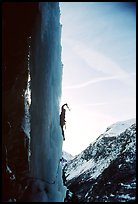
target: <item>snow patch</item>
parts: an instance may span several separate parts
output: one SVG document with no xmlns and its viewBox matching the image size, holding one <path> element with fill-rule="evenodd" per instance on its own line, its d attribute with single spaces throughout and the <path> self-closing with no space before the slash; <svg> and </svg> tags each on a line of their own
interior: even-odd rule
<svg viewBox="0 0 138 204">
<path fill-rule="evenodd" d="M 126 121 L 122 121 L 116 122 L 117 123 L 110 125 L 112 126 L 107 127 L 107 129 L 103 135 L 105 136 L 103 137 L 108 137 L 117 136 L 123 132 L 133 124 L 136 122 L 136 119 L 130 119 Z"/>
</svg>

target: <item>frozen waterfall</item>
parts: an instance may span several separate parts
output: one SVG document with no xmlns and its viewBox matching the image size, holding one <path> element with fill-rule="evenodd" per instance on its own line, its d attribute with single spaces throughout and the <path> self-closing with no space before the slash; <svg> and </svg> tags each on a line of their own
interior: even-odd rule
<svg viewBox="0 0 138 204">
<path fill-rule="evenodd" d="M 59 123 L 60 100 L 61 92 L 62 72 L 61 53 L 61 43 L 60 45 L 61 37 L 60 11 L 58 2 L 40 2 L 39 5 L 39 13 L 36 25 L 34 32 L 34 36 L 32 36 L 31 63 L 31 107 L 30 111 L 31 117 L 31 139 L 30 146 L 31 150 L 30 165 L 30 176 L 32 179 L 32 194 L 29 201 L 50 202 L 63 202 L 66 192 L 66 188 L 63 184 L 62 179 L 62 172 L 60 159 L 62 158 L 62 138 L 61 131 Z"/>
</svg>

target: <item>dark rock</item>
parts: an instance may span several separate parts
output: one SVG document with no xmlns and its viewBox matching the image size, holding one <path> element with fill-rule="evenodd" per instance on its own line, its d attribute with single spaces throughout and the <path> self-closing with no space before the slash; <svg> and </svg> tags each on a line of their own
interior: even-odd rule
<svg viewBox="0 0 138 204">
<path fill-rule="evenodd" d="M 19 189 L 23 188 L 22 181 L 29 169 L 28 162 L 28 142 L 26 142 L 27 139 L 25 134 L 22 130 L 22 123 L 25 111 L 24 108 L 24 93 L 26 89 L 27 85 L 28 73 L 28 37 L 32 35 L 37 15 L 38 15 L 38 3 L 33 2 L 33 3 L 28 2 L 28 3 L 23 2 L 21 3 L 11 3 L 5 2 L 2 6 L 3 15 L 2 22 L 2 123 L 3 129 L 2 134 L 3 140 L 3 146 L 6 146 L 7 150 L 7 154 L 8 164 L 16 178 L 15 185 L 12 185 L 12 189 L 14 192 L 16 200 L 18 200 Z M 7 185 L 8 179 L 3 175 L 3 186 Z M 3 190 L 3 193 L 7 192 L 6 197 L 12 198 L 11 193 L 12 192 Z M 3 201 L 5 201 L 5 197 L 4 195 Z M 5 169 L 3 173 L 4 175 Z"/>
</svg>

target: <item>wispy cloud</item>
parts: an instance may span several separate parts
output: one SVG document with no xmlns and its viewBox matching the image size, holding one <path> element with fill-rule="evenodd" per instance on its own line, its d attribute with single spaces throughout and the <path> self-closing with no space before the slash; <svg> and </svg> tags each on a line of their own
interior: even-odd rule
<svg viewBox="0 0 138 204">
<path fill-rule="evenodd" d="M 83 83 L 70 86 L 66 86 L 62 88 L 65 89 L 78 89 L 83 88 L 92 84 L 97 83 L 104 81 L 112 80 L 121 79 L 127 79 L 131 76 L 136 74 L 134 73 L 129 74 L 125 73 L 125 74 L 113 76 L 101 77 L 96 78 L 88 81 L 84 82 Z"/>
<path fill-rule="evenodd" d="M 128 73 L 122 67 L 107 56 L 104 54 L 100 52 L 89 47 L 89 45 L 86 46 L 86 45 L 81 42 L 81 44 L 79 41 L 70 39 L 64 39 L 64 43 L 68 44 L 73 50 L 76 55 L 80 56 L 80 58 L 84 60 L 87 65 L 89 65 L 89 67 L 99 72 L 109 75 L 120 75 Z"/>
</svg>

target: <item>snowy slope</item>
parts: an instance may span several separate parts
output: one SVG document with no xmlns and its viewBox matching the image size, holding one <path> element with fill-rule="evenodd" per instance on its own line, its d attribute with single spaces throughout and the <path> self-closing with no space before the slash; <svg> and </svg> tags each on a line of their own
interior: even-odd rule
<svg viewBox="0 0 138 204">
<path fill-rule="evenodd" d="M 62 151 L 62 162 L 61 160 L 62 168 L 63 168 L 67 162 L 68 162 L 74 158 L 71 154 L 66 152 L 67 151 Z"/>
<path fill-rule="evenodd" d="M 73 156 L 71 154 L 64 151 L 62 153 L 62 157 L 67 161 L 71 160 L 72 158 L 73 160 Z"/>
<path fill-rule="evenodd" d="M 107 171 L 110 175 L 110 170 L 113 164 L 115 169 L 119 169 L 120 173 L 118 173 L 118 177 L 123 173 L 125 176 L 126 170 L 124 169 L 129 169 L 127 172 L 133 175 L 133 179 L 126 184 L 124 184 L 122 180 L 122 185 L 130 185 L 132 180 L 133 185 L 135 185 L 135 168 L 133 174 L 130 167 L 135 166 L 135 162 L 136 140 L 136 130 L 135 119 L 130 120 L 118 122 L 108 127 L 106 131 L 98 137 L 96 141 L 92 143 L 82 152 L 72 160 L 68 162 L 65 169 L 67 182 L 67 185 L 72 192 L 77 192 L 78 196 L 82 197 L 84 200 L 82 201 L 94 201 L 95 197 L 99 195 L 94 194 L 94 198 L 92 195 L 94 191 L 92 191 L 92 187 L 98 182 L 99 178 L 103 176 Z M 97 198 L 97 201 L 103 201 L 105 199 Z M 121 193 L 119 200 L 120 199 L 125 199 Z M 132 199 L 130 198 L 128 199 L 132 200 L 135 198 L 132 195 Z M 113 175 L 116 175 L 117 170 Z M 117 181 L 116 186 L 119 185 Z M 113 200 L 114 196 L 111 196 Z M 103 185 L 102 188 L 103 190 Z M 104 191 L 103 194 L 104 196 Z M 85 195 L 85 200 L 84 198 Z"/>
<path fill-rule="evenodd" d="M 114 124 L 108 127 L 107 128 L 106 132 L 104 133 L 104 137 L 106 137 L 117 136 L 123 132 L 133 124 L 136 122 L 136 119 L 129 119 L 131 120 L 117 122 Z"/>
</svg>

